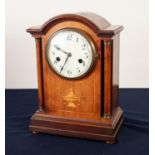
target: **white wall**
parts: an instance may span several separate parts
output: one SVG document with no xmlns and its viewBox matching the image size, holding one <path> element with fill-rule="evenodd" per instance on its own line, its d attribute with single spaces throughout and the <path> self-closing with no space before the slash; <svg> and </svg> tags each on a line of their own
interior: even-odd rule
<svg viewBox="0 0 155 155">
<path fill-rule="evenodd" d="M 86 11 L 94 12 L 104 17 L 113 24 L 122 25 L 126 28 L 121 32 L 120 63 L 120 87 L 126 88 L 133 88 L 148 87 L 148 0 L 75 0 L 39 0 L 7 0 L 6 3 L 6 88 L 37 88 L 37 78 L 36 63 L 35 42 L 33 38 L 25 31 L 28 27 L 43 24 L 47 20 L 52 17 L 59 14 Z"/>
</svg>

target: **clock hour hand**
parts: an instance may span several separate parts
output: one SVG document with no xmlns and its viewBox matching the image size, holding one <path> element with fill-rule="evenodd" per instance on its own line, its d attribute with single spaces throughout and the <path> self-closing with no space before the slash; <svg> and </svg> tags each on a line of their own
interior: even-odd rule
<svg viewBox="0 0 155 155">
<path fill-rule="evenodd" d="M 56 49 L 66 54 L 69 54 L 67 52 L 61 49 L 58 45 L 54 45 Z"/>
</svg>

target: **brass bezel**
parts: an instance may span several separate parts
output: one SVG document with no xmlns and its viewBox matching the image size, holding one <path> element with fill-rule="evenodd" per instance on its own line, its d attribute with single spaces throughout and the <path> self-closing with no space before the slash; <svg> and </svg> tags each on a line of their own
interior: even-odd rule
<svg viewBox="0 0 155 155">
<path fill-rule="evenodd" d="M 75 28 L 64 28 L 59 30 L 55 32 L 54 32 L 48 40 L 46 46 L 46 58 L 48 63 L 50 67 L 55 73 L 61 77 L 65 78 L 66 79 L 70 79 L 70 80 L 83 78 L 83 77 L 87 76 L 90 72 L 91 71 L 92 71 L 96 63 L 98 56 L 98 55 L 95 44 L 92 38 L 85 32 L 79 29 Z M 88 43 L 89 43 L 92 50 L 92 61 L 90 66 L 86 72 L 79 76 L 75 77 L 67 77 L 62 75 L 54 68 L 52 63 L 50 62 L 49 55 L 49 43 L 52 39 L 53 37 L 59 33 L 63 32 L 64 31 L 73 31 L 81 34 L 83 37 L 87 39 Z"/>
</svg>

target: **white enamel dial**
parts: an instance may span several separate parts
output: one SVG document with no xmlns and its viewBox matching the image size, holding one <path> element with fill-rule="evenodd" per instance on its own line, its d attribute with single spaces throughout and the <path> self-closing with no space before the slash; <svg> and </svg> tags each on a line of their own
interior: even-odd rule
<svg viewBox="0 0 155 155">
<path fill-rule="evenodd" d="M 94 49 L 92 43 L 91 41 L 90 43 L 90 38 L 86 35 L 76 30 L 68 29 L 64 29 L 55 33 L 50 39 L 47 46 L 47 58 L 50 65 L 54 70 L 55 72 L 64 77 L 69 78 L 76 78 L 80 77 L 84 75 L 89 71 L 92 66 L 94 59 Z"/>
</svg>

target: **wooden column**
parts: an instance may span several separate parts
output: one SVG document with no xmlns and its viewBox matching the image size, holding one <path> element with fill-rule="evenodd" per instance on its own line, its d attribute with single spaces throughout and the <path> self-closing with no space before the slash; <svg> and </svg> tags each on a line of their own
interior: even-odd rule
<svg viewBox="0 0 155 155">
<path fill-rule="evenodd" d="M 104 40 L 104 112 L 103 114 L 104 118 L 110 118 L 110 117 L 112 113 L 112 109 L 111 104 L 112 100 L 111 96 L 112 86 L 111 88 L 112 80 L 112 40 Z"/>
<path fill-rule="evenodd" d="M 43 91 L 43 80 L 42 65 L 42 49 L 41 49 L 42 47 L 41 42 L 41 38 L 39 37 L 35 37 L 36 45 L 36 50 L 37 62 L 37 66 L 38 82 L 38 104 L 39 108 L 38 106 L 38 111 L 42 111 L 44 110 L 44 106 Z"/>
</svg>

